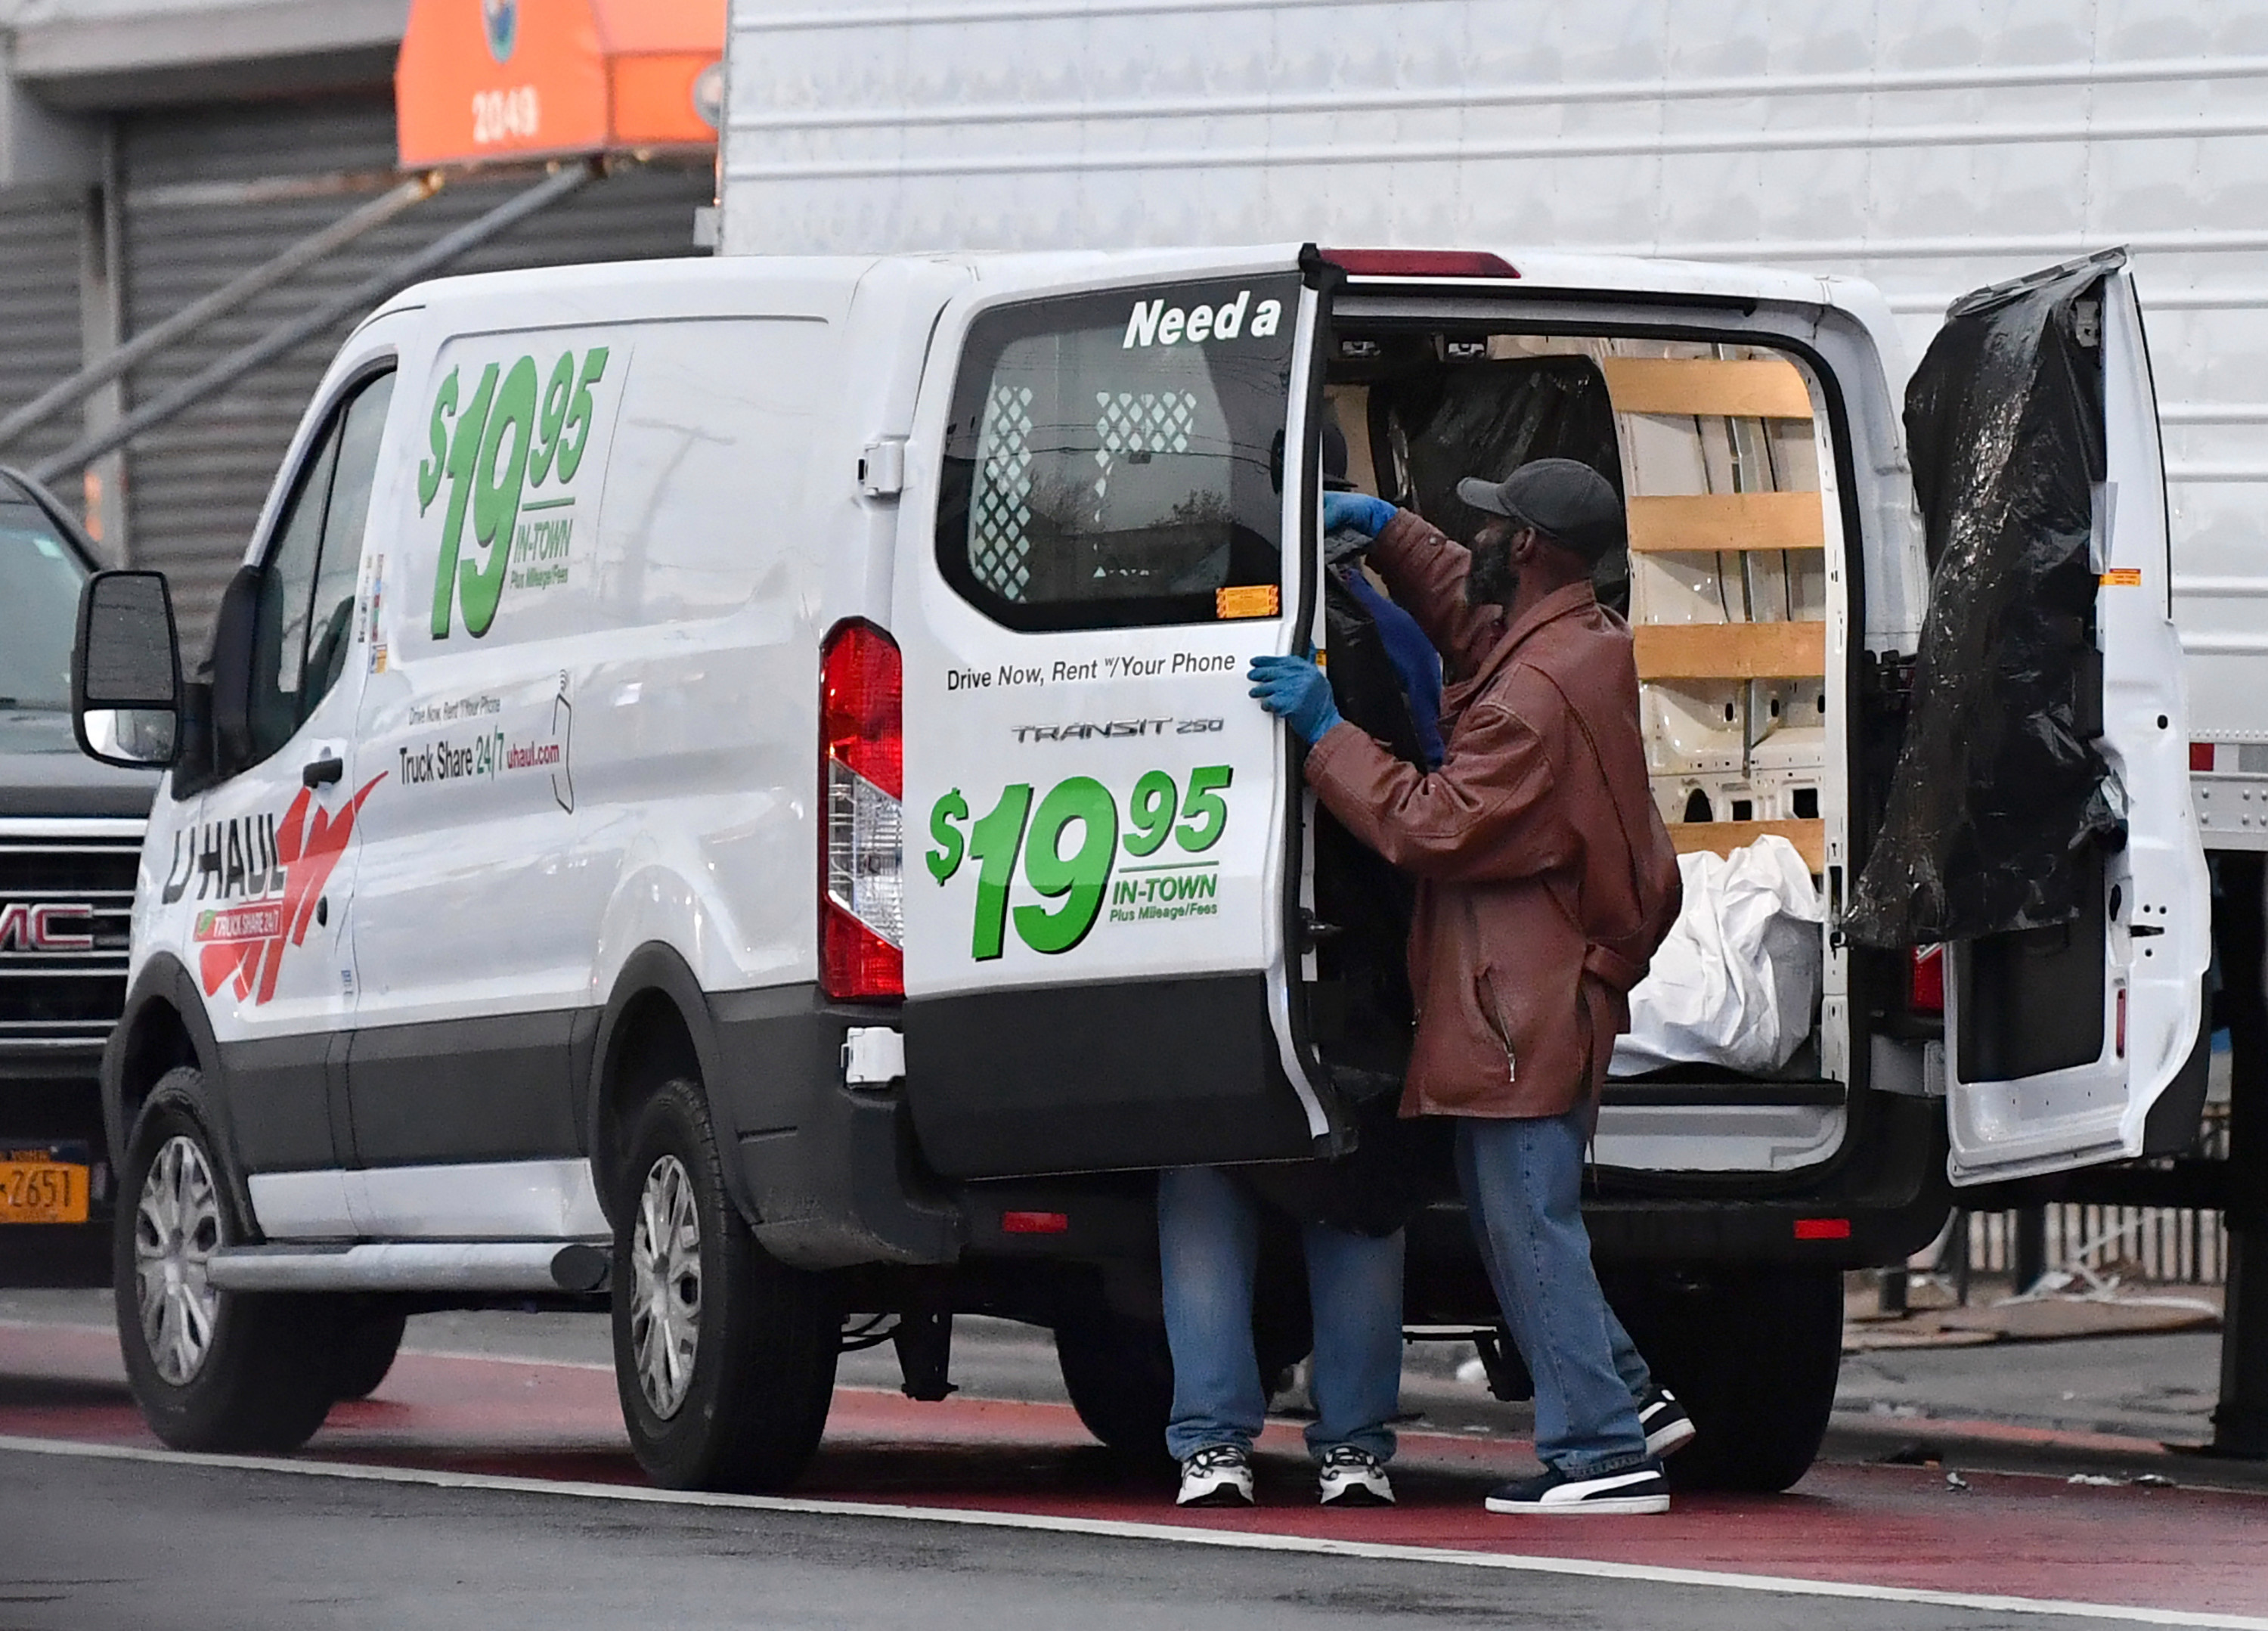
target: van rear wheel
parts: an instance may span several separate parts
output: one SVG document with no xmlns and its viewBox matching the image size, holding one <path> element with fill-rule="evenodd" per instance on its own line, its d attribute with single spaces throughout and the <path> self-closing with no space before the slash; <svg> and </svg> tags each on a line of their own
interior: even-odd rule
<svg viewBox="0 0 2268 1631">
<path fill-rule="evenodd" d="M 1173 1406 L 1173 1369 L 1163 1324 L 1118 1312 L 1098 1298 L 1080 1300 L 1058 1316 L 1055 1337 L 1064 1388 L 1082 1423 L 1104 1445 L 1130 1462 L 1162 1461 L 1166 1457 L 1164 1435 Z"/>
<path fill-rule="evenodd" d="M 1786 1265 L 1712 1266 L 1621 1279 L 1610 1288 L 1614 1305 L 1659 1383 L 1675 1391 L 1697 1429 L 1693 1443 L 1664 1464 L 1673 1486 L 1685 1489 L 1777 1493 L 1797 1483 L 1815 1460 L 1830 1421 L 1839 1374 L 1843 1319 L 1842 1274 L 1833 1267 Z"/>
<path fill-rule="evenodd" d="M 203 1100 L 201 1072 L 184 1066 L 167 1074 L 153 1090 L 136 1128 L 122 1179 L 114 1232 L 114 1291 L 117 1327 L 131 1392 L 151 1431 L 169 1448 L 184 1450 L 276 1453 L 298 1449 L 320 1427 L 333 1401 L 337 1326 L 332 1303 L 319 1297 L 227 1292 L 210 1285 L 208 1267 L 216 1249 L 244 1241 L 248 1234 L 232 1201 L 224 1168 L 198 1108 Z"/>
<path fill-rule="evenodd" d="M 624 1420 L 638 1462 L 653 1480 L 669 1487 L 754 1491 L 780 1489 L 799 1476 L 818 1445 L 828 1411 L 840 1341 L 841 1314 L 823 1278 L 784 1266 L 762 1251 L 730 1197 L 699 1084 L 682 1079 L 666 1083 L 637 1114 L 617 1199 L 611 1295 L 615 1372 Z"/>
</svg>

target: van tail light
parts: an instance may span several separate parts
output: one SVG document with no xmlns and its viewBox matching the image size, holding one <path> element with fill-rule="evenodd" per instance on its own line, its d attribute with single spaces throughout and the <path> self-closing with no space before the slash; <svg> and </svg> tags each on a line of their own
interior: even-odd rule
<svg viewBox="0 0 2268 1631">
<path fill-rule="evenodd" d="M 1912 952 L 1908 1008 L 1915 1014 L 1942 1015 L 1945 1008 L 1944 948 L 1941 944 L 1915 948 Z"/>
<path fill-rule="evenodd" d="M 1352 277 L 1424 278 L 1516 279 L 1520 275 L 1514 267 L 1497 255 L 1489 252 L 1388 249 L 1325 249 L 1318 251 L 1322 259 Z"/>
<path fill-rule="evenodd" d="M 902 828 L 902 674 L 901 653 L 889 636 L 870 624 L 851 619 L 832 630 L 822 649 L 821 722 L 825 827 L 821 907 L 821 975 L 828 996 L 837 1000 L 884 1000 L 903 996 Z"/>
</svg>

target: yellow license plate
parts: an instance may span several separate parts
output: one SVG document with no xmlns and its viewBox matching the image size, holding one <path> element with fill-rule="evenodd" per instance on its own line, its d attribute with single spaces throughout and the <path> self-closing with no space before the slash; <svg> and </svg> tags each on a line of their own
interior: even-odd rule
<svg viewBox="0 0 2268 1631">
<path fill-rule="evenodd" d="M 89 1214 L 90 1170 L 86 1166 L 48 1162 L 0 1161 L 0 1224 L 68 1224 L 86 1222 Z"/>
</svg>

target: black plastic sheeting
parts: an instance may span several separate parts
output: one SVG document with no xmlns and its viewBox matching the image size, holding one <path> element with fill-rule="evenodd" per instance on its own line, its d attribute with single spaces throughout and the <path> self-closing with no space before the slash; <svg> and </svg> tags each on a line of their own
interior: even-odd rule
<svg viewBox="0 0 2268 1631">
<path fill-rule="evenodd" d="M 2093 623 L 2098 581 L 2091 550 L 2092 491 L 2104 469 L 2100 284 L 2124 262 L 2115 251 L 1968 297 L 1953 306 L 1907 390 L 1904 421 L 1932 571 L 1930 601 L 1917 655 L 1911 706 L 1880 830 L 1855 888 L 1845 929 L 1859 943 L 1883 948 L 1964 940 L 2071 921 L 2080 909 L 2086 869 L 2077 864 L 2090 846 L 2115 847 L 2123 839 L 2122 798 L 2097 748 L 2102 683 Z"/>
<path fill-rule="evenodd" d="M 1384 430 L 1389 457 L 1376 461 L 1381 471 L 1392 469 L 1405 491 L 1385 494 L 1412 508 L 1453 538 L 1468 541 L 1488 518 L 1457 499 L 1455 487 L 1466 476 L 1500 481 L 1523 464 L 1546 457 L 1573 458 L 1600 471 L 1621 497 L 1623 481 L 1614 417 L 1603 373 L 1589 358 L 1565 354 L 1443 364 L 1438 370 L 1373 387 L 1373 435 Z M 1602 600 L 1619 610 L 1627 601 L 1627 560 L 1622 551 L 1610 551 L 1594 576 Z"/>
</svg>

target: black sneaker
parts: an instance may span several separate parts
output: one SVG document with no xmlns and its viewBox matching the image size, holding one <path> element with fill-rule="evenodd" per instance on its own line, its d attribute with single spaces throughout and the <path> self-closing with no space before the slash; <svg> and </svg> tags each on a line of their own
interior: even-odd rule
<svg viewBox="0 0 2268 1631">
<path fill-rule="evenodd" d="M 1671 1456 L 1691 1443 L 1697 1433 L 1686 1411 L 1669 1390 L 1655 1384 L 1638 1401 L 1638 1412 L 1648 1453 L 1658 1459 Z"/>
<path fill-rule="evenodd" d="M 1659 1462 L 1650 1458 L 1640 1465 L 1613 1472 L 1573 1478 L 1554 1470 L 1499 1487 L 1485 1500 L 1486 1509 L 1493 1513 L 1549 1515 L 1644 1515 L 1668 1512 L 1670 1505 L 1669 1490 Z"/>
<path fill-rule="evenodd" d="M 1254 1504 L 1254 1479 L 1248 1451 L 1238 1444 L 1218 1444 L 1199 1449 L 1181 1463 L 1182 1474 L 1177 1505 L 1184 1507 L 1248 1507 Z"/>
<path fill-rule="evenodd" d="M 1394 1504 L 1395 1497 L 1384 1467 L 1372 1454 L 1354 1446 L 1343 1444 L 1329 1450 L 1322 1459 L 1319 1474 L 1320 1497 L 1322 1505 L 1346 1508 Z"/>
</svg>

